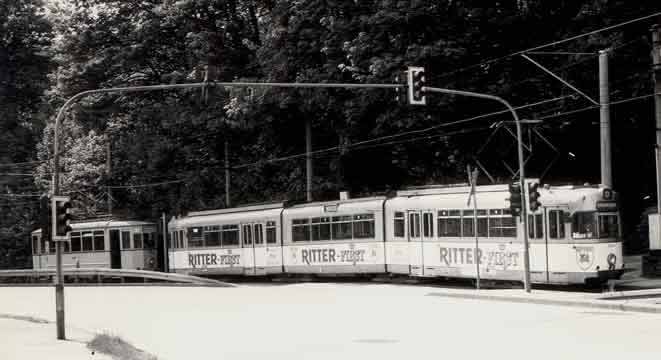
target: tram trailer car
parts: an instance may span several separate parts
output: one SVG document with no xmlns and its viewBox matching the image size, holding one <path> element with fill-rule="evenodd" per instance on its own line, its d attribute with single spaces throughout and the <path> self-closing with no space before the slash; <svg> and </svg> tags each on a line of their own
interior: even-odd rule
<svg viewBox="0 0 661 360">
<path fill-rule="evenodd" d="M 174 218 L 168 224 L 170 243 L 168 254 L 171 272 L 192 274 L 227 275 L 262 275 L 282 273 L 282 237 L 281 219 L 284 208 L 283 202 L 274 204 L 258 205 L 216 210 L 193 212 L 186 217 Z"/>
<path fill-rule="evenodd" d="M 480 277 L 485 279 L 521 281 L 523 269 L 523 240 L 520 221 L 510 215 L 508 186 L 504 185 L 477 186 L 477 212 L 467 203 L 470 187 L 441 187 L 400 191 L 392 198 L 379 197 L 310 203 L 288 206 L 282 203 L 193 213 L 170 220 L 169 229 L 172 246 L 169 251 L 171 271 L 195 274 L 268 275 L 283 274 L 401 274 L 416 277 L 475 278 L 479 267 Z M 539 189 L 541 208 L 529 216 L 529 230 L 531 279 L 534 283 L 575 284 L 619 278 L 623 272 L 622 249 L 619 215 L 612 190 L 598 187 L 545 187 Z M 474 223 L 477 219 L 477 251 Z"/>
<path fill-rule="evenodd" d="M 98 268 L 156 270 L 158 265 L 157 254 L 155 247 L 157 236 L 157 225 L 151 222 L 111 220 L 72 222 L 71 242 L 64 242 L 64 251 L 62 255 L 62 264 L 64 269 L 71 268 Z M 53 270 L 56 266 L 56 243 L 41 238 L 41 229 L 32 232 L 33 269 Z"/>
</svg>

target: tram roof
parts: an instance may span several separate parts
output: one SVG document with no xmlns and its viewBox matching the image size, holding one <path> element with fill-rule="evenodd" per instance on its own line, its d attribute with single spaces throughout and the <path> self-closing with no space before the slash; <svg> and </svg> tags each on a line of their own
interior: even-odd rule
<svg viewBox="0 0 661 360">
<path fill-rule="evenodd" d="M 87 221 L 71 222 L 70 225 L 73 231 L 79 230 L 92 229 L 98 229 L 126 227 L 139 226 L 152 226 L 157 224 L 150 222 L 140 221 L 124 220 L 120 220 L 112 219 L 110 220 L 95 220 Z M 37 229 L 33 231 L 32 230 L 32 234 L 40 234 L 42 229 Z"/>
</svg>

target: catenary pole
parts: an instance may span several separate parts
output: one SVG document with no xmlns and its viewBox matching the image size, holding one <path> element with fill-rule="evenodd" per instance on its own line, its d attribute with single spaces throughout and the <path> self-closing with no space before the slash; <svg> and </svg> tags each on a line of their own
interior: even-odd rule
<svg viewBox="0 0 661 360">
<path fill-rule="evenodd" d="M 609 48 L 599 52 L 599 68 L 600 122 L 601 177 L 601 184 L 609 188 L 613 188 L 612 177 L 611 140 L 610 104 L 609 93 Z"/>
<path fill-rule="evenodd" d="M 655 91 L 655 110 L 656 132 L 656 142 L 655 148 L 656 170 L 657 194 L 657 214 L 661 214 L 661 25 L 656 24 L 651 28 L 652 36 L 652 66 Z M 661 243 L 660 241 L 656 243 Z"/>
<path fill-rule="evenodd" d="M 523 231 L 524 270 L 524 287 L 526 292 L 531 292 L 530 277 L 529 250 L 528 239 L 527 220 L 524 165 L 521 129 L 521 123 L 515 109 L 505 100 L 497 96 L 487 94 L 464 91 L 431 87 L 422 87 L 422 92 L 429 92 L 470 97 L 478 98 L 496 101 L 504 105 L 510 112 L 514 119 L 517 131 L 518 162 L 519 164 L 519 177 L 521 189 L 521 221 L 523 224 Z"/>
</svg>

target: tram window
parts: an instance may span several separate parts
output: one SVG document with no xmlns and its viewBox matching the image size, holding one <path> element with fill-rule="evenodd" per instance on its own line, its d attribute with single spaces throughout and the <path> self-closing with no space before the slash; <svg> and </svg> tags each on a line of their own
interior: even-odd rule
<svg viewBox="0 0 661 360">
<path fill-rule="evenodd" d="M 564 228 L 563 214 L 561 210 L 549 210 L 548 214 L 549 228 L 549 237 L 552 239 L 564 239 L 565 235 Z"/>
<path fill-rule="evenodd" d="M 331 239 L 331 226 L 329 217 L 323 217 L 319 218 L 311 218 L 311 241 L 326 241 Z"/>
<path fill-rule="evenodd" d="M 80 232 L 72 232 L 71 235 L 71 251 L 74 252 L 80 252 L 81 250 L 81 241 Z"/>
<path fill-rule="evenodd" d="M 63 251 L 66 252 L 70 252 L 70 243 L 67 241 L 65 241 L 63 245 Z"/>
<path fill-rule="evenodd" d="M 32 239 L 32 251 L 33 255 L 38 255 L 38 248 L 39 238 L 35 236 L 33 236 Z"/>
<path fill-rule="evenodd" d="M 489 217 L 489 234 L 488 232 L 489 237 L 503 237 L 503 218 L 499 216 L 493 216 L 493 215 Z"/>
<path fill-rule="evenodd" d="M 543 214 L 536 214 L 534 215 L 528 215 L 528 228 L 529 238 L 534 239 L 541 239 L 544 237 L 543 232 Z"/>
<path fill-rule="evenodd" d="M 353 231 L 352 226 L 353 225 L 351 216 L 340 216 L 336 217 L 332 217 L 332 239 L 335 240 L 352 239 L 352 235 Z"/>
<path fill-rule="evenodd" d="M 221 246 L 221 237 L 220 226 L 209 226 L 204 228 L 204 239 L 206 246 L 210 247 Z"/>
<path fill-rule="evenodd" d="M 459 237 L 461 234 L 461 225 L 460 210 L 443 210 L 438 212 L 438 237 Z"/>
<path fill-rule="evenodd" d="M 488 237 L 488 224 L 487 211 L 485 210 L 479 210 L 477 211 L 478 219 L 478 236 L 481 237 Z"/>
<path fill-rule="evenodd" d="M 615 238 L 619 236 L 618 222 L 618 218 L 616 214 L 601 214 L 598 216 L 599 224 L 599 238 Z"/>
<path fill-rule="evenodd" d="M 419 238 L 420 236 L 420 214 L 416 213 L 410 213 L 409 216 L 409 237 L 414 238 Z"/>
<path fill-rule="evenodd" d="M 47 248 L 46 239 L 45 237 L 41 237 L 40 242 L 41 246 L 40 251 L 41 249 L 41 254 L 46 254 L 48 249 Z"/>
<path fill-rule="evenodd" d="M 252 231 L 250 225 L 243 225 L 243 234 L 242 232 L 243 238 L 243 244 L 246 245 L 252 245 Z"/>
<path fill-rule="evenodd" d="M 394 236 L 397 237 L 404 237 L 405 235 L 405 220 L 404 213 L 402 212 L 395 212 L 394 215 Z"/>
<path fill-rule="evenodd" d="M 51 254 L 56 253 L 56 243 L 54 241 L 50 241 L 49 244 L 49 251 Z"/>
<path fill-rule="evenodd" d="M 592 238 L 596 235 L 594 234 L 595 226 L 595 212 L 575 212 L 572 218 L 572 238 Z"/>
<path fill-rule="evenodd" d="M 465 237 L 473 237 L 475 236 L 474 227 L 473 210 L 465 210 L 463 211 L 462 222 L 462 236 Z"/>
<path fill-rule="evenodd" d="M 155 248 L 155 239 L 156 241 L 155 235 L 154 237 L 152 233 L 143 233 L 143 244 L 144 248 L 149 249 L 151 249 Z"/>
<path fill-rule="evenodd" d="M 82 251 L 86 252 L 89 251 L 93 251 L 93 235 L 91 231 L 87 232 L 83 232 L 82 235 Z"/>
<path fill-rule="evenodd" d="M 238 225 L 222 225 L 222 247 L 229 246 L 239 246 L 239 232 Z"/>
<path fill-rule="evenodd" d="M 277 242 L 276 235 L 276 225 L 274 221 L 268 221 L 266 225 L 266 240 L 267 244 L 272 244 Z M 330 228 L 329 231 L 330 233 Z"/>
<path fill-rule="evenodd" d="M 188 247 L 202 247 L 204 246 L 204 242 L 203 231 L 201 227 L 191 227 L 193 228 L 189 228 L 188 232 L 190 235 L 188 243 Z"/>
<path fill-rule="evenodd" d="M 503 237 L 517 237 L 517 228 L 516 219 L 511 216 L 511 209 L 503 209 L 502 228 L 503 232 L 502 233 Z"/>
<path fill-rule="evenodd" d="M 263 244 L 263 231 L 262 224 L 256 224 L 254 227 L 254 242 L 256 245 Z"/>
<path fill-rule="evenodd" d="M 105 249 L 105 244 L 104 231 L 100 230 L 102 231 L 94 231 L 94 250 L 97 251 L 104 251 Z"/>
<path fill-rule="evenodd" d="M 362 214 L 354 216 L 353 231 L 353 238 L 359 239 L 370 238 L 374 238 L 375 234 L 374 214 Z"/>
<path fill-rule="evenodd" d="M 131 249 L 131 242 L 130 235 L 131 235 L 130 231 L 123 231 L 121 232 L 122 248 L 125 249 Z"/>
<path fill-rule="evenodd" d="M 433 231 L 433 215 L 430 213 L 424 213 L 423 216 L 423 236 L 427 238 L 429 237 L 433 237 L 434 236 Z"/>
<path fill-rule="evenodd" d="M 142 234 L 140 233 L 134 233 L 133 236 L 134 249 L 142 249 L 143 245 L 142 238 Z"/>
<path fill-rule="evenodd" d="M 293 219 L 292 222 L 292 241 L 295 242 L 306 241 L 310 241 L 310 219 Z"/>
</svg>

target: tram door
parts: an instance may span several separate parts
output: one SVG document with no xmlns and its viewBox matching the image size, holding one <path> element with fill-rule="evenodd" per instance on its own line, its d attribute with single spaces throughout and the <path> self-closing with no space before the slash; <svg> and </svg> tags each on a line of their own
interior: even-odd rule
<svg viewBox="0 0 661 360">
<path fill-rule="evenodd" d="M 264 239 L 264 229 L 263 224 L 257 223 L 255 224 L 243 224 L 242 227 L 244 265 L 244 270 L 246 274 L 255 275 L 260 275 L 265 273 L 266 249 Z"/>
<path fill-rule="evenodd" d="M 568 262 L 571 254 L 567 253 L 568 247 L 567 232 L 565 226 L 565 214 L 568 213 L 568 209 L 559 207 L 545 207 L 544 210 L 546 227 L 545 238 L 546 281 L 552 283 L 565 283 L 569 281 L 567 272 L 568 268 Z"/>
<path fill-rule="evenodd" d="M 120 240 L 120 230 L 109 230 L 110 250 L 110 260 L 112 269 L 121 269 L 122 267 L 121 261 Z"/>
<path fill-rule="evenodd" d="M 408 211 L 408 232 L 409 250 L 410 274 L 416 276 L 425 276 L 424 266 L 424 243 L 430 241 L 433 237 L 433 213 L 429 211 Z"/>
</svg>

